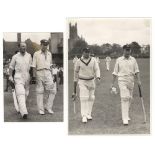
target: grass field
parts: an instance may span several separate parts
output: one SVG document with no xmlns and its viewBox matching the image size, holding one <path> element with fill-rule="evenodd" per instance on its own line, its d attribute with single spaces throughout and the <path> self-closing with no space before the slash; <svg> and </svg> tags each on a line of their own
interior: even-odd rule
<svg viewBox="0 0 155 155">
<path fill-rule="evenodd" d="M 7 122 L 62 122 L 63 120 L 63 85 L 59 85 L 59 89 L 56 95 L 54 102 L 53 108 L 54 114 L 51 114 L 53 115 L 47 113 L 44 115 L 39 115 L 37 110 L 36 95 L 35 89 L 35 85 L 31 85 L 30 87 L 30 91 L 27 102 L 27 107 L 29 115 L 27 120 L 24 120 L 22 119 L 20 114 L 17 114 L 17 113 L 14 108 L 12 94 L 10 89 L 9 92 L 5 92 L 4 95 L 4 121 Z M 5 85 L 5 82 L 4 83 Z"/>
<path fill-rule="evenodd" d="M 81 121 L 80 108 L 80 104 L 78 101 L 76 104 L 76 114 L 73 113 L 73 104 L 71 98 L 71 97 L 73 90 L 73 65 L 72 60 L 69 60 L 69 80 L 68 78 L 69 84 L 69 134 L 78 134 L 83 135 L 88 134 L 86 135 L 97 134 L 149 134 L 150 132 L 150 59 L 138 59 L 137 62 L 138 62 L 141 75 L 141 79 L 143 90 L 142 89 L 143 94 L 145 109 L 146 107 L 147 120 L 146 124 L 143 124 L 143 114 L 137 86 L 135 82 L 134 95 L 133 93 L 134 100 L 132 105 L 131 106 L 130 111 L 130 115 L 131 121 L 130 121 L 128 126 L 123 126 L 121 118 L 121 110 L 120 99 L 119 95 L 115 96 L 112 96 L 109 91 L 110 85 L 111 85 L 112 75 L 112 71 L 114 67 L 115 60 L 112 60 L 111 65 L 111 69 L 108 73 L 105 68 L 105 65 L 104 60 L 100 60 L 101 79 L 101 83 L 96 89 L 95 95 L 96 97 L 94 105 L 92 114 L 93 118 L 93 120 L 88 122 L 89 123 L 83 124 Z"/>
</svg>

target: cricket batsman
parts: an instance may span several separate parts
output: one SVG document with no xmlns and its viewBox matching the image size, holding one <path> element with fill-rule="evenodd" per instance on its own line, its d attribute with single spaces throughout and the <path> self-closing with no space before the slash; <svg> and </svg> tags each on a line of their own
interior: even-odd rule
<svg viewBox="0 0 155 155">
<path fill-rule="evenodd" d="M 114 87 L 114 83 L 116 79 L 117 76 L 118 78 L 118 83 L 120 91 L 121 104 L 122 116 L 123 124 L 127 126 L 130 120 L 129 113 L 129 111 L 133 96 L 134 82 L 134 78 L 136 77 L 138 85 L 141 86 L 141 83 L 140 78 L 138 65 L 136 59 L 130 55 L 131 53 L 131 49 L 129 44 L 123 46 L 123 56 L 119 57 L 116 61 L 116 62 L 113 73 L 113 78 L 111 88 Z"/>
<path fill-rule="evenodd" d="M 54 89 L 54 85 L 52 76 L 50 66 L 51 68 L 52 62 L 52 58 L 51 54 L 48 50 L 49 41 L 45 39 L 44 39 L 40 41 L 41 45 L 41 49 L 38 51 L 34 53 L 32 66 L 33 68 L 33 76 L 36 77 L 37 83 L 36 87 L 36 91 L 37 101 L 38 111 L 40 115 L 44 115 L 46 109 L 48 112 L 48 113 L 52 114 L 54 113 L 52 109 L 53 105 L 53 103 L 55 96 L 56 93 Z M 46 102 L 47 103 L 43 103 L 43 100 L 45 93 L 47 97 Z"/>
<path fill-rule="evenodd" d="M 110 69 L 110 64 L 111 60 L 110 56 L 107 56 L 105 59 L 106 66 L 106 70 L 109 71 Z"/>
<path fill-rule="evenodd" d="M 19 50 L 21 50 L 15 55 L 14 55 L 11 61 L 9 69 L 9 80 L 13 83 L 15 84 L 15 89 L 16 93 L 15 94 L 17 98 L 19 107 L 19 110 L 23 119 L 27 119 L 28 112 L 26 106 L 26 100 L 29 93 L 29 88 L 30 76 L 29 71 L 32 63 L 32 59 L 30 54 L 26 52 L 26 44 L 23 42 L 21 42 L 19 46 Z M 14 80 L 13 77 L 13 73 L 14 69 L 15 71 Z"/>
<path fill-rule="evenodd" d="M 84 47 L 82 56 L 81 58 L 77 60 L 74 70 L 74 91 L 72 97 L 75 98 L 76 96 L 76 91 L 77 83 L 79 86 L 79 95 L 81 106 L 81 110 L 82 122 L 86 124 L 87 120 L 92 120 L 92 115 L 91 115 L 94 102 L 95 98 L 94 91 L 95 93 L 95 82 L 100 82 L 100 70 L 98 64 L 95 59 L 95 58 L 90 56 L 90 50 L 89 48 L 85 48 Z"/>
</svg>

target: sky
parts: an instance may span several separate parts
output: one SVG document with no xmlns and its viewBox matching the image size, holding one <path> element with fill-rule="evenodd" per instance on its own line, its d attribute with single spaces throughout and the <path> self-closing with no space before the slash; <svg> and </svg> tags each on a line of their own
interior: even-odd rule
<svg viewBox="0 0 155 155">
<path fill-rule="evenodd" d="M 138 42 L 140 45 L 145 44 L 150 44 L 150 30 L 151 20 L 148 18 L 72 18 L 68 20 L 73 24 L 77 23 L 78 30 L 78 34 L 81 38 L 81 36 L 85 39 L 88 44 L 96 44 L 101 45 L 104 43 L 117 43 L 121 45 L 128 44 L 134 41 Z"/>
<path fill-rule="evenodd" d="M 24 41 L 25 41 L 25 40 L 30 38 L 31 40 L 32 41 L 37 43 L 40 44 L 40 40 L 45 39 L 49 39 L 50 35 L 50 33 L 48 32 L 44 33 L 46 32 L 43 33 L 34 32 L 30 33 L 21 33 L 21 40 Z M 5 41 L 17 41 L 17 33 L 13 32 L 5 32 L 4 34 L 3 32 L 3 37 Z"/>
<path fill-rule="evenodd" d="M 112 43 L 110 44 L 117 43 L 123 45 L 127 43 L 130 43 L 134 41 L 137 41 L 140 45 L 145 44 L 150 44 L 150 30 L 151 20 L 148 18 L 69 18 L 69 22 L 73 24 L 77 23 L 78 31 L 78 35 L 83 37 L 90 45 L 92 44 L 96 44 L 101 45 L 104 43 Z M 47 39 L 51 36 L 49 32 L 43 33 L 31 32 L 33 33 L 22 33 L 22 41 L 24 41 L 29 38 L 33 41 L 39 44 L 41 39 Z M 4 34 L 3 32 L 3 36 L 6 41 L 17 41 L 17 33 L 13 33 L 9 32 L 9 33 L 5 32 Z"/>
</svg>

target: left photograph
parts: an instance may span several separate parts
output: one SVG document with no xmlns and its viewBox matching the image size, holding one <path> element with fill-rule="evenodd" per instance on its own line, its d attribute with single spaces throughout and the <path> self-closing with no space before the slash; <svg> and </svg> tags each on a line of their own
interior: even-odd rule
<svg viewBox="0 0 155 155">
<path fill-rule="evenodd" d="M 23 32 L 3 32 L 3 79 L 4 101 L 4 122 L 63 122 L 63 59 L 63 32 L 29 32 L 31 33 Z"/>
</svg>

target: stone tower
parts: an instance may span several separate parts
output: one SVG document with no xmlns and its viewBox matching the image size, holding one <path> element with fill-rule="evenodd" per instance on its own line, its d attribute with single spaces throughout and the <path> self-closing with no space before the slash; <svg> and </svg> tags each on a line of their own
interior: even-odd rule
<svg viewBox="0 0 155 155">
<path fill-rule="evenodd" d="M 17 42 L 20 43 L 21 41 L 21 33 L 17 33 Z"/>
<path fill-rule="evenodd" d="M 73 48 L 76 41 L 79 40 L 78 32 L 77 27 L 77 23 L 74 24 L 76 25 L 72 25 L 70 22 L 69 25 L 69 36 L 68 45 L 68 49 L 69 51 L 73 49 L 71 48 Z"/>
<path fill-rule="evenodd" d="M 70 37 L 69 35 L 70 39 L 74 39 L 78 38 L 77 25 L 77 23 L 74 24 L 76 25 L 71 25 L 71 22 L 69 25 L 69 31 Z"/>
<path fill-rule="evenodd" d="M 52 63 L 55 64 L 60 65 L 58 66 L 63 66 L 63 33 L 61 32 L 55 32 L 57 33 L 52 33 L 50 34 L 49 45 L 49 49 L 52 54 Z"/>
</svg>

